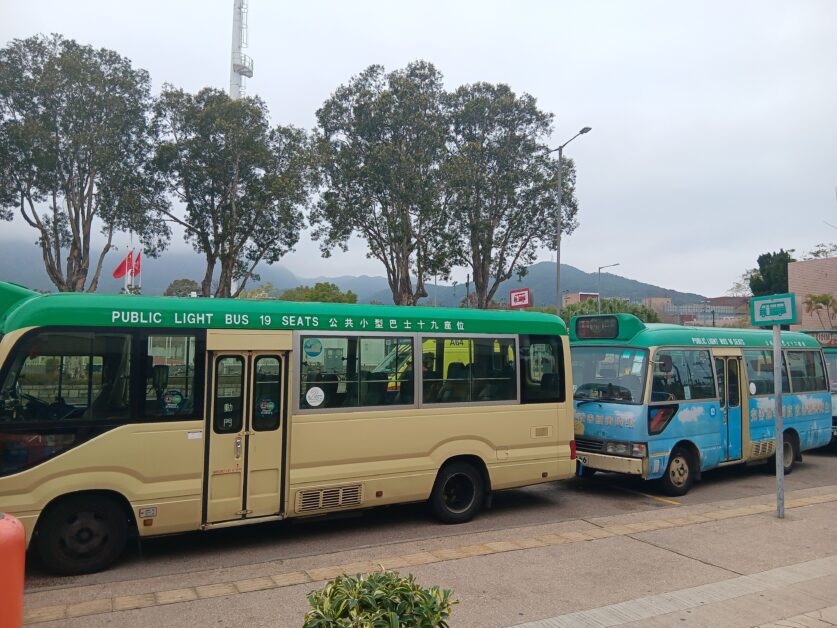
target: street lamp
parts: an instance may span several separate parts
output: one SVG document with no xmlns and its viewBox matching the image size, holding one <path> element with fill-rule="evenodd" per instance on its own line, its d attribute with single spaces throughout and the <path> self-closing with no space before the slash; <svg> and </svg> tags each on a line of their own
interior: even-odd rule
<svg viewBox="0 0 837 628">
<path fill-rule="evenodd" d="M 620 265 L 619 263 L 615 263 L 607 265 L 598 266 L 597 293 L 597 311 L 600 315 L 601 311 L 600 285 L 601 279 L 601 269 L 608 268 Z"/>
<path fill-rule="evenodd" d="M 560 252 L 561 236 L 563 225 L 562 204 L 563 206 L 563 169 L 562 165 L 563 155 L 563 148 L 580 135 L 585 134 L 591 131 L 591 127 L 583 127 L 578 133 L 556 148 L 548 150 L 547 154 L 558 151 L 558 193 L 557 224 L 557 230 L 555 246 L 556 248 L 556 314 L 560 314 L 561 305 L 560 276 Z"/>
</svg>

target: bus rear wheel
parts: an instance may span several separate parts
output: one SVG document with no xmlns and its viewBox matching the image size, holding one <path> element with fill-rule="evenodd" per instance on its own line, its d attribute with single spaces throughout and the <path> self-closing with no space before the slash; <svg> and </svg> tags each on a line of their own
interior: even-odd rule
<svg viewBox="0 0 837 628">
<path fill-rule="evenodd" d="M 795 436 L 791 433 L 785 433 L 783 441 L 783 450 L 782 454 L 783 458 L 784 475 L 788 475 L 792 472 L 799 457 L 798 445 Z M 767 470 L 771 473 L 776 473 L 776 459 L 774 454 L 767 462 Z"/>
<path fill-rule="evenodd" d="M 481 510 L 484 499 L 484 485 L 480 472 L 471 465 L 463 462 L 455 462 L 442 467 L 439 472 L 430 497 L 430 505 L 435 516 L 444 523 L 452 524 L 463 523 L 472 519 Z"/>
<path fill-rule="evenodd" d="M 47 570 L 59 575 L 71 575 L 98 572 L 109 566 L 119 558 L 125 547 L 128 529 L 127 516 L 120 506 L 110 497 L 81 495 L 67 497 L 48 509 L 38 527 L 38 535 L 36 539 L 36 552 Z"/>
<path fill-rule="evenodd" d="M 693 485 L 695 472 L 692 457 L 688 451 L 681 447 L 677 447 L 671 453 L 665 473 L 661 480 L 662 488 L 665 494 L 672 496 L 681 496 L 686 494 Z"/>
</svg>

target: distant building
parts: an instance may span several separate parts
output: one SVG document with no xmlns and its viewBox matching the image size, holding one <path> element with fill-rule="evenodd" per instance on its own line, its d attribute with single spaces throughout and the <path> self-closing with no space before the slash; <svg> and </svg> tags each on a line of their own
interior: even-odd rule
<svg viewBox="0 0 837 628">
<path fill-rule="evenodd" d="M 823 309 L 809 313 L 805 311 L 804 302 L 809 295 L 816 294 L 829 294 L 837 301 L 837 258 L 826 258 L 792 262 L 788 264 L 788 280 L 789 292 L 795 293 L 797 302 L 798 324 L 792 326 L 792 329 L 805 329 L 810 330 L 831 328 L 837 325 L 837 319 L 832 318 L 831 313 Z"/>
<path fill-rule="evenodd" d="M 599 297 L 598 293 L 586 292 L 577 292 L 573 293 L 564 293 L 562 300 L 562 305 L 566 306 L 590 300 L 595 300 Z"/>
<path fill-rule="evenodd" d="M 720 297 L 710 298 L 703 302 L 675 305 L 669 297 L 649 297 L 642 300 L 643 305 L 655 311 L 663 322 L 694 326 L 736 327 L 746 323 L 748 297 Z"/>
</svg>

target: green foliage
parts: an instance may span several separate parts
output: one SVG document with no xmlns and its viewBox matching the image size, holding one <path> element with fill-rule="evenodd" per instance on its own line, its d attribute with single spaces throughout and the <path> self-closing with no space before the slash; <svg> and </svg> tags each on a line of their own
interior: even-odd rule
<svg viewBox="0 0 837 628">
<path fill-rule="evenodd" d="M 459 263 L 472 268 L 477 308 L 487 308 L 501 283 L 514 275 L 523 276 L 534 261 L 539 247 L 552 247 L 556 240 L 558 201 L 558 160 L 550 156 L 546 142 L 549 138 L 553 116 L 538 109 L 535 98 L 528 94 L 518 96 L 505 84 L 478 83 L 461 87 L 447 97 L 447 113 L 449 120 L 449 155 L 442 170 L 454 231 L 460 238 L 458 250 L 463 252 Z M 563 161 L 563 233 L 570 233 L 576 226 L 577 201 L 574 196 L 575 170 L 571 159 Z"/>
<path fill-rule="evenodd" d="M 342 292 L 336 284 L 328 282 L 318 282 L 313 287 L 305 286 L 300 286 L 296 288 L 284 291 L 278 299 L 286 301 L 311 302 L 334 303 L 357 303 L 357 295 L 350 290 Z"/>
<path fill-rule="evenodd" d="M 311 608 L 305 615 L 303 628 L 447 628 L 452 606 L 459 602 L 453 599 L 451 590 L 440 590 L 437 585 L 425 590 L 417 584 L 413 575 L 403 576 L 390 570 L 363 575 L 353 576 L 342 575 L 329 582 L 322 590 L 309 593 L 308 600 Z"/>
<path fill-rule="evenodd" d="M 754 296 L 761 296 L 786 293 L 788 289 L 788 278 L 787 267 L 789 263 L 796 260 L 792 257 L 793 249 L 784 252 L 781 248 L 779 252 L 764 253 L 757 258 L 758 267 L 751 275 L 749 279 L 749 285 Z"/>
<path fill-rule="evenodd" d="M 837 255 L 837 243 L 819 243 L 802 258 L 805 259 L 822 259 L 836 257 Z"/>
<path fill-rule="evenodd" d="M 15 40 L 0 51 L 0 209 L 17 208 L 23 221 L 36 231 L 47 275 L 59 291 L 95 291 L 115 232 L 131 231 L 140 236 L 145 256 L 153 257 L 164 247 L 170 232 L 166 223 L 154 219 L 156 212 L 169 206 L 151 161 L 156 135 L 150 121 L 150 78 L 146 71 L 133 68 L 129 60 L 108 49 L 97 49 L 54 35 Z M 100 225 L 105 241 L 97 260 L 91 259 L 92 225 Z M 4 211 L 0 218 L 11 219 L 11 212 Z"/>
<path fill-rule="evenodd" d="M 831 293 L 825 293 L 821 294 L 807 294 L 803 303 L 806 313 L 816 315 L 823 329 L 829 329 L 833 328 L 833 322 L 837 317 L 837 303 Z"/>
<path fill-rule="evenodd" d="M 727 295 L 732 296 L 744 296 L 748 297 L 753 295 L 750 286 L 750 281 L 753 275 L 758 272 L 756 269 L 748 269 L 734 282 L 731 288 L 727 291 Z"/>
<path fill-rule="evenodd" d="M 210 296 L 214 268 L 221 265 L 215 297 L 237 296 L 254 273 L 258 263 L 275 263 L 297 243 L 303 222 L 302 208 L 307 205 L 311 189 L 310 158 L 305 132 L 291 127 L 269 127 L 267 106 L 258 98 L 232 99 L 221 90 L 206 88 L 193 95 L 166 85 L 156 105 L 156 117 L 163 139 L 157 150 L 157 165 L 165 175 L 169 189 L 181 203 L 182 211 L 163 211 L 164 217 L 185 229 L 187 239 L 206 259 L 206 271 L 200 287 L 203 296 Z"/>
<path fill-rule="evenodd" d="M 187 278 L 180 278 L 172 281 L 163 293 L 166 296 L 189 297 L 192 292 L 200 293 L 200 285 L 194 280 Z"/>
<path fill-rule="evenodd" d="M 606 314 L 626 313 L 635 315 L 644 322 L 654 323 L 659 321 L 659 317 L 655 311 L 645 306 L 631 303 L 623 299 L 611 298 L 613 299 L 601 299 L 600 312 Z M 579 315 L 599 313 L 599 303 L 594 299 L 587 300 L 562 307 L 560 314 L 565 323 L 569 325 L 570 317 Z"/>
<path fill-rule="evenodd" d="M 322 191 L 309 219 L 315 226 L 314 237 L 321 240 L 321 251 L 327 258 L 335 247 L 347 250 L 349 238 L 354 234 L 365 240 L 369 248 L 369 254 L 384 265 L 394 304 L 413 305 L 427 294 L 424 281 L 435 274 L 446 279 L 454 262 L 453 241 L 448 214 L 444 209 L 439 169 L 445 155 L 446 121 L 443 108 L 444 94 L 441 75 L 432 64 L 418 61 L 410 64 L 404 69 L 385 74 L 382 66 L 374 65 L 338 88 L 317 112 L 318 128 L 317 139 L 319 172 Z"/>
<path fill-rule="evenodd" d="M 239 295 L 239 298 L 246 299 L 278 299 L 279 294 L 272 284 L 272 282 L 266 282 L 248 290 L 242 290 Z"/>
</svg>

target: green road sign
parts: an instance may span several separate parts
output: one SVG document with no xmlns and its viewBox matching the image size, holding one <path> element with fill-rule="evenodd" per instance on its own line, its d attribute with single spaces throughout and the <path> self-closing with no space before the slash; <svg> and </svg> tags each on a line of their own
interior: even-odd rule
<svg viewBox="0 0 837 628">
<path fill-rule="evenodd" d="M 773 325 L 792 324 L 796 323 L 797 318 L 795 298 L 795 293 L 788 293 L 761 297 L 752 297 L 750 300 L 750 316 L 752 325 Z"/>
</svg>

